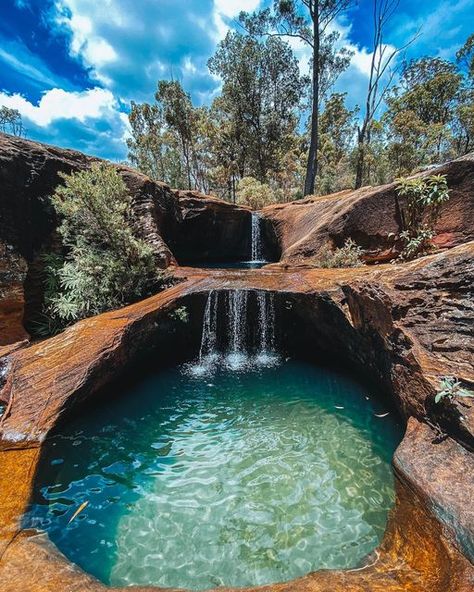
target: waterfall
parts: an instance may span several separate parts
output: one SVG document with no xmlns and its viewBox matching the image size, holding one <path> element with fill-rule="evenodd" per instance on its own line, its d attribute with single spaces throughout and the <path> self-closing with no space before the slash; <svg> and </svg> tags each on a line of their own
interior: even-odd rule
<svg viewBox="0 0 474 592">
<path fill-rule="evenodd" d="M 235 370 L 273 365 L 278 359 L 275 349 L 275 310 L 273 294 L 262 290 L 253 291 L 249 290 L 228 290 L 224 300 L 219 299 L 219 291 L 210 290 L 204 310 L 201 341 L 198 362 L 189 365 L 190 372 L 198 377 L 214 371 L 219 367 L 225 367 Z M 256 319 L 256 326 L 255 331 L 249 330 L 250 320 Z M 255 296 L 249 300 L 251 294 Z M 249 309 L 253 315 L 249 315 Z"/>
<path fill-rule="evenodd" d="M 261 230 L 261 222 L 260 217 L 257 212 L 252 211 L 251 216 L 251 261 L 256 263 L 263 261 L 262 243 Z"/>
<path fill-rule="evenodd" d="M 203 326 L 199 358 L 200 362 L 203 362 L 204 358 L 208 358 L 216 355 L 217 347 L 217 320 L 218 298 L 218 292 L 211 290 L 208 296 L 205 308 L 203 322 Z"/>
<path fill-rule="evenodd" d="M 248 291 L 242 290 L 233 290 L 228 293 L 229 327 L 229 332 L 228 339 L 230 352 L 237 353 L 244 351 L 246 344 L 247 320 L 247 309 Z"/>
<path fill-rule="evenodd" d="M 265 354 L 270 354 L 274 352 L 275 340 L 275 320 L 274 297 L 273 293 L 268 293 L 264 291 L 257 291 L 257 297 L 258 325 L 260 336 L 258 350 L 260 355 Z"/>
<path fill-rule="evenodd" d="M 247 313 L 248 291 L 242 290 L 233 290 L 228 292 L 228 334 L 227 336 L 228 350 L 224 358 L 226 365 L 234 370 L 242 367 L 248 365 L 247 340 Z"/>
</svg>

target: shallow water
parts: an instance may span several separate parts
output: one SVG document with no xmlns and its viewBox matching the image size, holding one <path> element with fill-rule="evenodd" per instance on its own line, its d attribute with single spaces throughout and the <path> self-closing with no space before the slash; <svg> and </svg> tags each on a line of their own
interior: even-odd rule
<svg viewBox="0 0 474 592">
<path fill-rule="evenodd" d="M 387 411 L 371 391 L 346 376 L 303 362 L 290 361 L 275 367 L 252 367 L 238 373 L 225 368 L 196 378 L 187 366 L 166 370 L 138 381 L 125 395 L 106 400 L 95 412 L 69 425 L 48 444 L 37 480 L 38 489 L 35 501 L 25 519 L 25 525 L 46 529 L 52 539 L 66 556 L 106 583 L 116 585 L 148 584 L 199 589 L 222 585 L 244 586 L 287 580 L 316 569 L 355 567 L 380 541 L 394 497 L 390 459 L 403 433 L 391 415 L 379 419 L 373 414 Z M 70 518 L 84 501 L 89 505 L 68 525 Z"/>
</svg>

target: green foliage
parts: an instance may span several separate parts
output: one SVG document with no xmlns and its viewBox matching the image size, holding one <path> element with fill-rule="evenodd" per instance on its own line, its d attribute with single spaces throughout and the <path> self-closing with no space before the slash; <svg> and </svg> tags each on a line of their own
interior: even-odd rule
<svg viewBox="0 0 474 592">
<path fill-rule="evenodd" d="M 318 193 L 324 195 L 344 189 L 353 185 L 353 173 L 350 169 L 349 151 L 352 145 L 356 126 L 356 118 L 357 110 L 348 110 L 345 105 L 345 93 L 334 93 L 327 101 L 323 112 L 320 118 L 320 141 L 319 154 Z"/>
<path fill-rule="evenodd" d="M 12 109 L 5 106 L 0 106 L 0 131 L 5 133 L 9 133 L 16 136 L 22 136 L 24 133 L 24 129 L 22 119 L 20 112 L 16 109 Z"/>
<path fill-rule="evenodd" d="M 145 242 L 135 237 L 132 230 L 131 198 L 122 179 L 114 167 L 103 164 L 93 164 L 90 170 L 63 176 L 64 184 L 58 187 L 51 199 L 53 205 L 61 221 L 59 228 L 66 254 L 64 258 L 54 255 L 45 255 L 45 319 L 39 321 L 38 332 L 54 332 L 79 319 L 121 306 L 145 295 L 158 279 L 152 250 Z"/>
<path fill-rule="evenodd" d="M 474 34 L 471 34 L 468 38 L 462 48 L 456 53 L 456 57 L 459 64 L 466 67 L 469 78 L 474 79 Z"/>
<path fill-rule="evenodd" d="M 281 169 L 279 156 L 291 148 L 292 136 L 295 132 L 298 121 L 297 114 L 304 92 L 304 82 L 300 76 L 298 63 L 289 45 L 278 38 L 269 38 L 263 41 L 234 32 L 229 32 L 219 45 L 215 54 L 209 61 L 209 69 L 211 73 L 221 78 L 223 82 L 222 93 L 214 111 L 226 124 L 228 152 L 240 177 L 253 176 L 263 183 L 268 182 L 270 176 Z"/>
<path fill-rule="evenodd" d="M 320 136 L 318 122 L 320 109 L 330 90 L 340 75 L 349 65 L 353 53 L 338 42 L 341 34 L 329 25 L 346 10 L 352 0 L 326 0 L 322 2 L 315 0 L 274 0 L 269 6 L 251 14 L 242 11 L 239 16 L 239 22 L 251 37 L 257 38 L 262 37 L 296 39 L 308 46 L 311 53 L 310 64 L 311 75 L 308 80 L 310 86 L 308 111 L 310 115 L 308 123 L 309 131 L 309 138 L 304 190 L 305 195 L 314 193 L 318 167 Z"/>
<path fill-rule="evenodd" d="M 441 378 L 440 383 L 439 389 L 435 397 L 435 403 L 438 403 L 443 400 L 447 399 L 451 401 L 458 397 L 463 397 L 474 398 L 474 392 L 468 390 L 462 387 L 461 383 L 454 377 L 450 376 L 445 376 Z"/>
<path fill-rule="evenodd" d="M 442 205 L 449 200 L 449 191 L 445 175 L 433 175 L 425 178 L 405 179 L 398 179 L 397 192 L 398 196 L 404 198 L 403 204 L 398 202 L 401 216 L 403 229 L 398 236 L 404 246 L 399 258 L 405 260 L 410 260 L 431 250 L 431 241 L 435 233 L 435 226 L 439 217 Z"/>
<path fill-rule="evenodd" d="M 309 192 L 324 195 L 362 184 L 385 184 L 431 165 L 465 154 L 474 147 L 474 90 L 472 74 L 474 35 L 458 50 L 456 62 L 429 57 L 404 62 L 395 87 L 387 64 L 399 53 L 386 53 L 380 36 L 373 64 L 374 70 L 367 104 L 363 105 L 361 122 L 358 109 L 347 109 L 345 93 L 330 93 L 336 79 L 349 63 L 350 56 L 338 50 L 337 34 L 326 27 L 334 15 L 347 7 L 346 0 L 335 0 L 319 3 L 321 35 L 318 48 L 313 48 L 314 29 L 310 7 L 315 5 L 314 0 L 275 0 L 253 14 L 243 13 L 238 17 L 243 31 L 230 31 L 207 64 L 211 73 L 222 80 L 222 90 L 209 107 L 194 107 L 189 95 L 177 81 L 159 81 L 154 103 L 132 104 L 129 119 L 133 136 L 127 141 L 131 163 L 156 180 L 162 180 L 179 189 L 191 188 L 235 201 L 239 181 L 249 176 L 268 186 L 278 201 L 296 199 Z M 298 38 L 310 47 L 312 59 L 308 65 L 312 76 L 301 76 L 299 63 L 286 39 Z M 430 241 L 426 231 L 405 238 L 412 254 Z M 391 11 L 397 1 L 383 2 L 374 0 L 376 12 Z M 317 90 L 313 85 L 315 74 L 313 67 L 317 56 Z M 307 189 L 314 172 L 316 176 L 316 188 Z M 315 101 L 317 109 L 308 114 Z"/>
<path fill-rule="evenodd" d="M 239 181 L 237 192 L 237 203 L 248 206 L 254 210 L 258 210 L 266 206 L 278 202 L 276 192 L 271 189 L 269 185 L 260 183 L 261 182 L 252 177 L 245 177 Z"/>
<path fill-rule="evenodd" d="M 189 320 L 189 314 L 187 309 L 186 306 L 182 306 L 177 308 L 170 313 L 170 317 L 182 323 L 187 323 Z"/>
<path fill-rule="evenodd" d="M 343 247 L 334 249 L 334 251 L 328 246 L 322 249 L 314 263 L 315 267 L 328 268 L 337 268 L 358 267 L 363 264 L 362 257 L 365 251 L 351 239 L 347 239 L 345 242 Z"/>
<path fill-rule="evenodd" d="M 454 155 L 456 146 L 462 151 L 462 146 L 459 140 L 460 126 L 460 108 L 468 98 L 462 92 L 462 76 L 457 70 L 455 64 L 438 58 L 425 57 L 418 60 L 412 60 L 404 65 L 399 85 L 393 91 L 387 102 L 388 108 L 385 118 L 392 141 L 389 147 L 389 154 L 393 168 L 397 174 L 407 174 L 420 166 L 436 162 Z"/>
</svg>

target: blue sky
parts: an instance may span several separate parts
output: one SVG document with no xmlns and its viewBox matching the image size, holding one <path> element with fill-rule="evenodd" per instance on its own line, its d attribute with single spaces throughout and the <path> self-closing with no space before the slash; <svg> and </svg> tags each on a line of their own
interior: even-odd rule
<svg viewBox="0 0 474 592">
<path fill-rule="evenodd" d="M 178 78 L 197 104 L 209 104 L 219 89 L 219 82 L 208 73 L 206 63 L 240 11 L 256 9 L 269 0 L 0 0 L 0 103 L 19 109 L 23 117 L 28 137 L 116 160 L 124 160 L 126 156 L 125 139 L 128 133 L 127 111 L 130 101 L 152 100 L 157 80 L 163 78 Z M 399 8 L 388 29 L 385 42 L 393 47 L 400 47 L 422 26 L 420 37 L 409 48 L 407 58 L 433 54 L 450 60 L 474 28 L 474 0 L 401 0 Z M 341 42 L 355 51 L 352 64 L 338 81 L 336 90 L 347 92 L 349 105 L 354 106 L 363 100 L 370 60 L 371 18 L 372 0 L 361 0 L 335 25 L 341 33 Z M 307 66 L 307 54 L 303 47 L 293 44 L 303 69 Z"/>
</svg>

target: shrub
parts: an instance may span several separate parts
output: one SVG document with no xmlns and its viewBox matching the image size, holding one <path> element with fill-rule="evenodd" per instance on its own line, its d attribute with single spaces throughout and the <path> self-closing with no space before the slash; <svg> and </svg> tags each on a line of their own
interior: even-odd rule
<svg viewBox="0 0 474 592">
<path fill-rule="evenodd" d="M 440 379 L 440 387 L 435 397 L 435 403 L 439 403 L 442 399 L 447 399 L 451 401 L 457 397 L 463 397 L 474 398 L 474 393 L 462 387 L 460 382 L 454 377 L 450 376 L 445 376 Z"/>
<path fill-rule="evenodd" d="M 314 262 L 315 266 L 323 268 L 334 268 L 357 267 L 363 264 L 363 262 L 361 258 L 364 252 L 362 248 L 355 243 L 352 239 L 347 239 L 345 242 L 343 247 L 332 250 L 327 246 L 321 250 L 320 254 Z"/>
<path fill-rule="evenodd" d="M 251 207 L 254 211 L 279 201 L 275 191 L 273 191 L 269 185 L 263 183 L 252 177 L 244 177 L 239 182 L 236 195 L 237 203 Z"/>
<path fill-rule="evenodd" d="M 397 196 L 406 198 L 403 207 L 397 199 L 402 224 L 402 229 L 397 238 L 402 241 L 403 248 L 400 254 L 400 260 L 411 260 L 432 250 L 432 239 L 435 234 L 435 226 L 439 218 L 441 206 L 449 200 L 449 192 L 445 175 L 433 175 L 427 178 L 405 179 L 398 179 Z"/>
<path fill-rule="evenodd" d="M 79 319 L 121 306 L 144 295 L 159 278 L 151 248 L 143 241 L 134 236 L 131 224 L 131 198 L 122 179 L 113 166 L 102 164 L 95 164 L 88 170 L 67 175 L 63 174 L 64 185 L 57 188 L 51 200 L 61 222 L 59 229 L 66 256 L 45 255 L 45 317 L 47 324 L 40 332 L 54 332 Z"/>
</svg>

